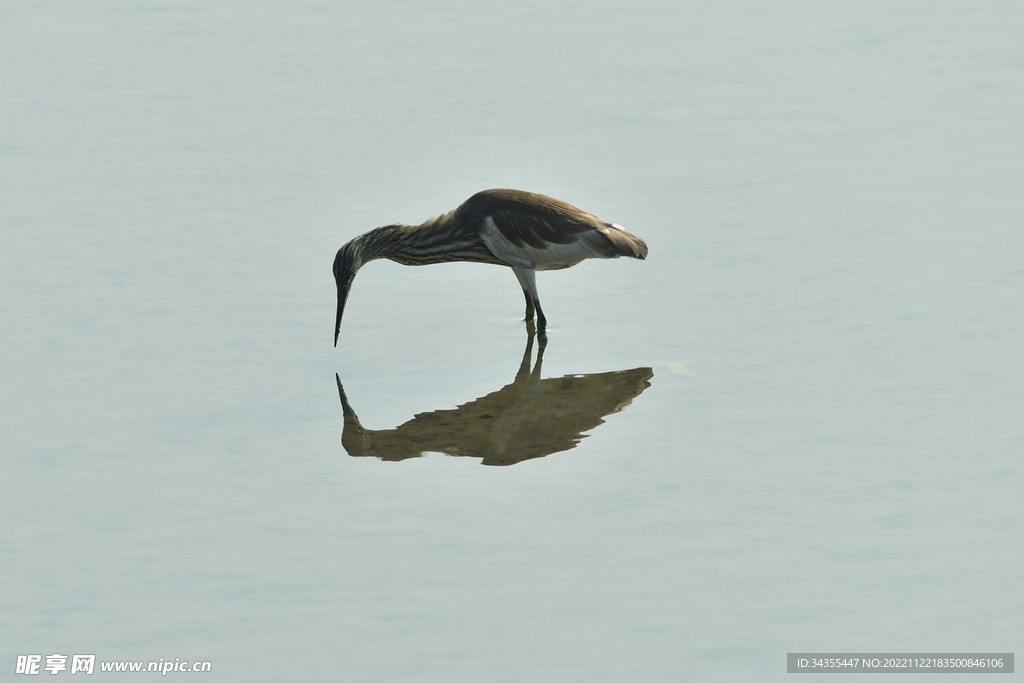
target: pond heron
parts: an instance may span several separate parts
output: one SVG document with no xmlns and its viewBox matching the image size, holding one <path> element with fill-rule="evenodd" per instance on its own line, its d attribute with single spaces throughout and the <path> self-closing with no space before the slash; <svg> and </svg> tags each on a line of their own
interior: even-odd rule
<svg viewBox="0 0 1024 683">
<path fill-rule="evenodd" d="M 649 249 L 643 240 L 627 232 L 619 225 L 606 222 L 569 204 L 544 195 L 511 189 L 492 189 L 477 193 L 453 211 L 415 226 L 396 224 L 379 227 L 353 239 L 338 250 L 333 266 L 338 298 L 334 345 L 337 345 L 343 311 L 355 274 L 364 264 L 375 259 L 386 258 L 404 265 L 421 265 L 459 261 L 486 263 L 512 267 L 526 297 L 526 320 L 531 321 L 536 310 L 538 331 L 543 336 L 547 322 L 540 305 L 535 276 L 536 271 L 568 268 L 587 258 L 617 258 L 621 255 L 645 260 Z"/>
</svg>

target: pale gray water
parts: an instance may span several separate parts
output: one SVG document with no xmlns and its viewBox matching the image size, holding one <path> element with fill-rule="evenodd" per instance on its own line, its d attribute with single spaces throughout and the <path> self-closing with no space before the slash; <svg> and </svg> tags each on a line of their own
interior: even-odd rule
<svg viewBox="0 0 1024 683">
<path fill-rule="evenodd" d="M 1020 652 L 1024 601 L 1021 583 L 1024 219 L 1024 17 L 1014 3 L 789 3 L 783 11 L 754 3 L 556 4 L 84 3 L 8 7 L 0 24 L 0 315 L 3 494 L 0 498 L 0 677 L 13 676 L 17 654 L 96 654 L 98 660 L 210 660 L 209 680 L 482 681 L 783 680 L 786 651 Z M 359 272 L 335 350 L 332 256 L 344 241 L 382 223 L 424 221 L 487 187 L 515 187 L 553 195 L 633 230 L 651 245 L 648 261 L 593 262 L 537 277 L 550 325 L 543 379 L 653 368 L 650 386 L 571 448 L 501 468 L 437 454 L 390 463 L 345 452 L 335 372 L 366 430 L 392 430 L 415 417 L 470 404 L 514 382 L 526 342 L 520 289 L 508 269 L 462 263 L 413 269 L 378 261 Z"/>
</svg>

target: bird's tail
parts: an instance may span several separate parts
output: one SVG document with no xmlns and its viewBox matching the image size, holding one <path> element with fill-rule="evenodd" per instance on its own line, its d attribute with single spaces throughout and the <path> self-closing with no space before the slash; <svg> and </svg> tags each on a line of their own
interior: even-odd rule
<svg viewBox="0 0 1024 683">
<path fill-rule="evenodd" d="M 617 256 L 625 256 L 644 260 L 648 253 L 648 248 L 645 242 L 638 237 L 627 232 L 620 226 L 616 224 L 608 224 L 605 234 L 611 243 Z"/>
</svg>

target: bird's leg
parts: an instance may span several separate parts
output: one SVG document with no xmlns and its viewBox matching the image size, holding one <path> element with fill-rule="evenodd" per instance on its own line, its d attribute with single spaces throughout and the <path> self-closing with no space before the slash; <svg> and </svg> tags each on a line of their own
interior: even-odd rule
<svg viewBox="0 0 1024 683">
<path fill-rule="evenodd" d="M 534 317 L 534 311 L 535 307 L 532 299 L 529 293 L 524 288 L 524 293 L 526 301 L 526 305 L 525 320 L 532 321 Z"/>
<path fill-rule="evenodd" d="M 515 274 L 521 288 L 523 296 L 526 297 L 526 318 L 528 322 L 534 320 L 534 310 L 536 307 L 539 313 L 541 309 L 537 302 L 537 280 L 534 269 L 513 265 L 512 270 Z"/>
<path fill-rule="evenodd" d="M 546 328 L 546 319 L 541 308 L 539 300 L 535 300 L 534 303 L 536 309 L 538 324 L 538 329 L 542 331 Z"/>
<path fill-rule="evenodd" d="M 533 302 L 536 308 L 537 316 L 537 324 L 539 347 L 541 350 L 547 344 L 546 329 L 546 318 L 543 313 L 538 299 Z"/>
<path fill-rule="evenodd" d="M 541 298 L 537 292 L 537 272 L 531 268 L 514 265 L 512 269 L 526 298 L 526 318 L 528 322 L 534 320 L 534 311 L 537 310 L 537 330 L 541 343 L 546 342 L 544 332 L 548 325 L 548 320 L 541 309 Z"/>
</svg>

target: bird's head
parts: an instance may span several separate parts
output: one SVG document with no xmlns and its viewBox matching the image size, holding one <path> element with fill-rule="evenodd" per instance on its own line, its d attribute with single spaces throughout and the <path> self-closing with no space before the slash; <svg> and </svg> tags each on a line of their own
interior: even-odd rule
<svg viewBox="0 0 1024 683">
<path fill-rule="evenodd" d="M 340 332 L 340 325 L 346 301 L 353 281 L 357 271 L 362 265 L 362 261 L 359 256 L 359 250 L 350 242 L 337 251 L 333 267 L 333 271 L 336 282 L 338 299 L 334 341 L 335 348 Z"/>
<path fill-rule="evenodd" d="M 340 331 L 340 325 L 346 301 L 354 278 L 358 270 L 369 261 L 381 258 L 389 258 L 396 246 L 397 240 L 406 226 L 390 225 L 374 229 L 353 239 L 340 248 L 334 261 L 333 270 L 338 292 L 338 302 L 335 331 L 335 348 Z"/>
</svg>

